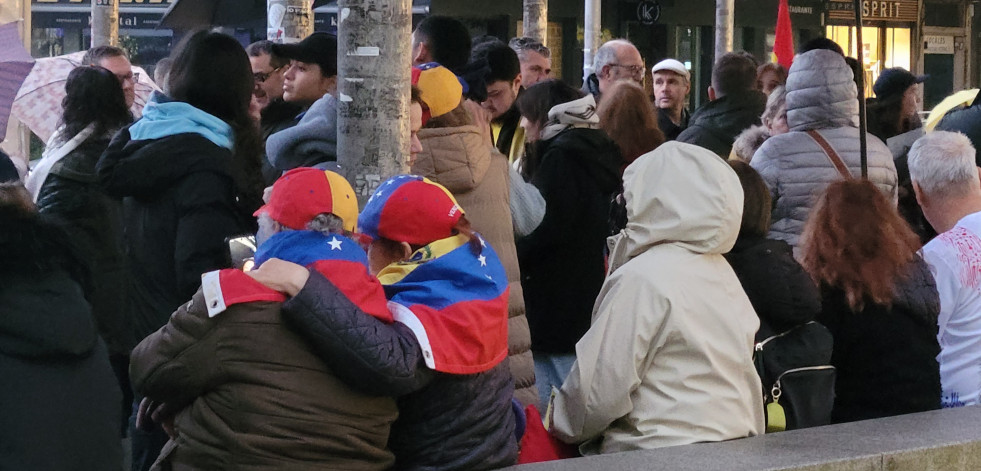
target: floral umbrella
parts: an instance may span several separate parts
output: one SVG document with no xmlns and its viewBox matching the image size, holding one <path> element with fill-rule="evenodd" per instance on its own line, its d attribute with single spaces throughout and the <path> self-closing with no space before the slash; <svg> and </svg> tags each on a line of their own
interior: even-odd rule
<svg viewBox="0 0 981 471">
<path fill-rule="evenodd" d="M 18 91 L 34 65 L 34 60 L 24 48 L 17 27 L 17 23 L 0 24 L 0 141 L 5 134 L 11 110 L 12 103 Z"/>
</svg>

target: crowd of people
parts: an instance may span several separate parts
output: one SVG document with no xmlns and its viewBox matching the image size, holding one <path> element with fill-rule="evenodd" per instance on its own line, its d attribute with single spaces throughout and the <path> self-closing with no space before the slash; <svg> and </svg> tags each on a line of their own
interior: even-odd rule
<svg viewBox="0 0 981 471">
<path fill-rule="evenodd" d="M 928 134 L 918 118 L 920 77 L 902 69 L 886 69 L 872 87 L 864 178 L 854 62 L 827 38 L 803 45 L 789 70 L 734 51 L 715 60 L 706 104 L 690 112 L 691 74 L 679 60 L 666 57 L 648 71 L 639 50 L 625 38 L 602 44 L 581 90 L 551 76 L 550 49 L 531 38 L 471 37 L 465 25 L 449 17 L 429 16 L 413 32 L 409 147 L 402 174 L 381 181 L 362 209 L 338 162 L 337 38 L 321 32 L 290 45 L 262 41 L 246 46 L 216 31 L 189 34 L 155 70 L 160 87 L 133 121 L 133 76 L 123 50 L 94 47 L 67 79 L 61 126 L 29 173 L 0 155 L 0 247 L 12 259 L 0 277 L 0 367 L 10 378 L 0 390 L 0 469 L 119 469 L 122 437 L 131 437 L 132 469 L 495 469 L 521 462 L 525 436 L 543 425 L 528 422 L 533 408 L 546 413 L 550 436 L 588 455 L 750 437 L 774 431 L 976 404 L 981 400 L 981 234 L 980 105 L 954 109 Z M 251 235 L 255 254 L 240 261 L 230 246 Z"/>
</svg>

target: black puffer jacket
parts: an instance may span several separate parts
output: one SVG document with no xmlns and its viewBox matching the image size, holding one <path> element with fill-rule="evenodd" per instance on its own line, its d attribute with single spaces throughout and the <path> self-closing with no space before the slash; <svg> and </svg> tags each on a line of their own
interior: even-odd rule
<svg viewBox="0 0 981 471">
<path fill-rule="evenodd" d="M 536 151 L 542 156 L 540 166 L 531 178 L 531 183 L 538 187 L 546 201 L 546 212 L 543 220 L 534 232 L 516 242 L 522 278 L 526 311 L 532 338 L 532 351 L 547 353 L 574 353 L 576 343 L 589 328 L 593 305 L 605 278 L 605 248 L 611 199 L 621 186 L 619 172 L 621 157 L 615 143 L 601 130 L 574 128 L 562 132 L 552 139 L 537 143 Z"/>
<path fill-rule="evenodd" d="M 839 423 L 940 409 L 941 391 L 939 365 L 936 359 L 940 352 L 937 336 L 938 330 L 937 320 L 940 304 L 935 282 L 927 264 L 918 255 L 912 264 L 908 278 L 899 282 L 896 288 L 896 299 L 891 306 L 867 304 L 861 312 L 852 312 L 848 305 L 843 290 L 822 286 L 823 309 L 818 321 L 828 327 L 834 337 L 832 364 L 837 369 L 836 398 L 831 422 Z"/>
<path fill-rule="evenodd" d="M 122 245 L 122 206 L 120 200 L 107 195 L 99 183 L 95 171 L 96 162 L 109 144 L 109 137 L 101 138 L 90 138 L 58 162 L 51 170 L 39 192 L 37 206 L 40 213 L 65 226 L 82 255 L 88 257 L 87 264 L 92 270 L 92 292 L 88 294 L 99 330 L 111 353 L 128 353 L 127 343 L 128 333 L 126 319 L 127 313 L 125 304 L 128 282 Z"/>
<path fill-rule="evenodd" d="M 145 337 L 163 326 L 175 310 L 195 293 L 200 284 L 200 274 L 229 266 L 225 239 L 231 236 L 256 232 L 255 222 L 251 214 L 258 206 L 243 193 L 233 179 L 231 152 L 194 133 L 177 134 L 157 139 L 131 140 L 128 129 L 118 133 L 97 165 L 97 173 L 110 196 L 123 198 L 124 226 L 124 246 L 131 273 L 129 300 L 130 337 L 125 347 L 130 350 Z"/>
<path fill-rule="evenodd" d="M 76 279 L 81 262 L 69 253 L 69 241 L 52 227 L 32 217 L 17 214 L 6 208 L 0 211 L 0 250 L 4 255 L 4 269 L 0 271 L 0 415 L 0 470 L 108 470 L 120 468 L 122 453 L 119 432 L 121 395 L 109 363 L 105 346 L 99 338 L 88 304 Z"/>
<path fill-rule="evenodd" d="M 678 135 L 677 140 L 683 142 L 694 144 L 708 149 L 724 158 L 728 158 L 731 151 L 734 140 L 742 131 L 751 126 L 762 124 L 760 119 L 766 104 L 766 97 L 758 91 L 748 91 L 743 93 L 730 94 L 705 104 L 692 114 L 688 127 Z"/>
<path fill-rule="evenodd" d="M 322 275 L 311 270 L 310 279 L 298 294 L 283 305 L 283 315 L 309 343 L 335 373 L 353 387 L 369 394 L 398 396 L 399 417 L 392 427 L 389 446 L 396 456 L 395 470 L 488 470 L 513 465 L 517 458 L 517 443 L 514 436 L 515 419 L 511 406 L 513 383 L 506 359 L 488 371 L 471 375 L 453 375 L 435 372 L 426 368 L 421 348 L 412 331 L 398 322 L 388 325 L 362 312 Z"/>
</svg>

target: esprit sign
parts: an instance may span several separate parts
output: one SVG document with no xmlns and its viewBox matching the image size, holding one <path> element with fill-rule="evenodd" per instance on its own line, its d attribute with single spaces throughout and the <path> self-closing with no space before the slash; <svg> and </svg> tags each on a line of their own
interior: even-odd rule
<svg viewBox="0 0 981 471">
<path fill-rule="evenodd" d="M 862 2 L 862 18 L 869 21 L 917 22 L 919 16 L 919 2 L 915 0 L 866 0 Z M 837 19 L 854 21 L 854 2 L 850 0 L 831 0 L 828 5 L 830 19 Z"/>
</svg>

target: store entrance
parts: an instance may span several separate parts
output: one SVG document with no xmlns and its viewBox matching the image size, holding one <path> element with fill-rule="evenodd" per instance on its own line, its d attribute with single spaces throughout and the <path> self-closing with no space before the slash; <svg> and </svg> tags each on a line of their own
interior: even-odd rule
<svg viewBox="0 0 981 471">
<path fill-rule="evenodd" d="M 866 98 L 873 96 L 872 87 L 883 69 L 895 67 L 901 67 L 911 71 L 911 29 L 895 27 L 862 27 L 864 61 L 863 68 L 865 72 L 864 80 L 865 86 L 864 94 Z M 856 28 L 852 26 L 827 25 L 826 30 L 827 37 L 839 45 L 845 52 L 846 56 L 857 58 L 858 54 L 856 34 Z"/>
</svg>

